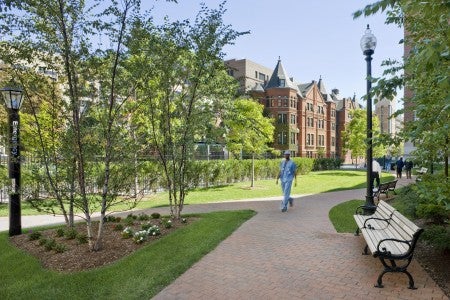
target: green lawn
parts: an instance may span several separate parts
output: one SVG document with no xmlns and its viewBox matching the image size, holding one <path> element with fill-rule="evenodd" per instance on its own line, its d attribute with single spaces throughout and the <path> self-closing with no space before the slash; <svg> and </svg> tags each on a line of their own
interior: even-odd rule
<svg viewBox="0 0 450 300">
<path fill-rule="evenodd" d="M 337 232 L 342 233 L 354 233 L 357 227 L 356 223 L 353 217 L 357 208 L 366 202 L 362 200 L 349 200 L 349 201 L 341 203 L 333 207 L 329 212 L 329 218 Z"/>
<path fill-rule="evenodd" d="M 254 187 L 250 189 L 250 182 L 244 182 L 227 185 L 208 188 L 201 188 L 189 191 L 185 200 L 186 205 L 193 204 L 206 203 L 222 201 L 237 200 L 249 198 L 260 198 L 278 196 L 282 195 L 280 185 L 276 185 L 274 179 L 270 180 L 257 180 Z M 299 176 L 297 180 L 297 186 L 292 187 L 292 195 L 299 195 L 312 194 L 366 187 L 366 172 L 357 170 L 335 170 L 331 171 L 326 171 L 312 172 L 306 175 Z M 167 193 L 163 192 L 145 198 L 138 204 L 137 209 L 143 209 L 168 205 L 168 197 Z M 26 203 L 22 203 L 22 215 L 40 214 Z M 8 211 L 7 204 L 0 204 L 0 216 L 8 216 Z M 381 181 L 386 182 L 394 179 L 394 175 L 383 173 Z M 117 205 L 113 210 L 120 211 L 129 209 L 126 205 Z"/>
<path fill-rule="evenodd" d="M 218 212 L 196 215 L 200 219 L 164 237 L 128 256 L 108 266 L 88 271 L 69 273 L 60 273 L 43 269 L 36 259 L 10 245 L 6 232 L 0 233 L 0 299 L 145 299 L 150 299 L 189 268 L 206 254 L 212 250 L 244 222 L 254 216 L 255 212 L 247 210 L 243 211 Z"/>
</svg>

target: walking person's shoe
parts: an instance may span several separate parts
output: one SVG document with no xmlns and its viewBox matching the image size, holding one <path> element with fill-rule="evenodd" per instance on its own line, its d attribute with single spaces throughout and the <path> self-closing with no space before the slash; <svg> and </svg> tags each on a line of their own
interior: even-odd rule
<svg viewBox="0 0 450 300">
<path fill-rule="evenodd" d="M 281 212 L 286 212 L 287 211 L 287 207 L 283 207 L 281 210 Z"/>
<path fill-rule="evenodd" d="M 291 197 L 288 199 L 290 207 L 293 207 L 294 203 L 293 202 L 294 199 Z"/>
</svg>

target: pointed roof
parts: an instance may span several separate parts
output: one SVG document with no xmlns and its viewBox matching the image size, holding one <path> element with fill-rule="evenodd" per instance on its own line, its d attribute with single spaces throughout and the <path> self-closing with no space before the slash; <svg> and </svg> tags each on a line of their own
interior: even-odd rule
<svg viewBox="0 0 450 300">
<path fill-rule="evenodd" d="M 327 89 L 326 89 L 322 79 L 320 75 L 320 77 L 318 83 L 318 88 L 323 97 L 326 102 L 332 102 L 334 101 L 332 95 L 327 92 Z"/>
<path fill-rule="evenodd" d="M 290 88 L 298 91 L 298 89 L 287 74 L 287 73 L 282 66 L 280 56 L 277 63 L 277 64 L 274 70 L 270 79 L 265 87 L 266 90 L 270 88 Z"/>
</svg>

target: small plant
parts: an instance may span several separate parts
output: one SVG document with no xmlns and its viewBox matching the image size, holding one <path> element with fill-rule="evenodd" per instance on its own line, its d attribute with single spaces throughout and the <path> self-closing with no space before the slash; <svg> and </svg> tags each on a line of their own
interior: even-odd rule
<svg viewBox="0 0 450 300">
<path fill-rule="evenodd" d="M 113 230 L 116 231 L 122 231 L 124 228 L 125 227 L 121 224 L 116 224 L 113 226 Z"/>
<path fill-rule="evenodd" d="M 106 217 L 105 218 L 105 222 L 116 222 L 116 217 L 111 215 L 110 215 Z"/>
<path fill-rule="evenodd" d="M 128 216 L 124 219 L 124 223 L 128 226 L 130 226 L 134 225 L 135 219 L 132 217 Z"/>
<path fill-rule="evenodd" d="M 155 212 L 151 214 L 151 218 L 154 219 L 159 219 L 161 217 L 160 213 Z"/>
<path fill-rule="evenodd" d="M 65 233 L 63 228 L 58 228 L 56 231 L 56 236 L 59 237 L 63 237 Z"/>
<path fill-rule="evenodd" d="M 42 236 L 41 232 L 37 231 L 30 231 L 29 236 L 28 236 L 30 241 L 37 240 L 39 240 L 41 237 Z"/>
<path fill-rule="evenodd" d="M 146 221 L 150 219 L 150 216 L 144 213 L 142 213 L 138 215 L 138 220 L 142 221 Z"/>
<path fill-rule="evenodd" d="M 160 231 L 160 230 L 159 226 L 155 225 L 151 226 L 148 230 L 147 229 L 148 235 L 153 236 L 157 236 L 161 234 Z"/>
<path fill-rule="evenodd" d="M 143 230 L 142 230 L 135 233 L 134 233 L 133 237 L 133 241 L 138 244 L 142 243 L 148 239 L 148 237 L 149 233 L 147 231 Z"/>
<path fill-rule="evenodd" d="M 67 229 L 64 234 L 66 238 L 67 239 L 69 240 L 74 239 L 76 238 L 78 234 L 76 230 L 73 228 L 69 228 L 71 229 Z"/>
<path fill-rule="evenodd" d="M 133 237 L 133 231 L 130 227 L 126 227 L 122 232 L 122 238 L 127 239 Z"/>
<path fill-rule="evenodd" d="M 56 246 L 56 241 L 53 239 L 48 239 L 44 245 L 44 247 L 46 251 L 50 251 L 54 249 Z"/>
<path fill-rule="evenodd" d="M 169 220 L 165 219 L 162 219 L 161 222 L 163 226 L 167 229 L 172 227 L 172 222 L 169 218 Z"/>
<path fill-rule="evenodd" d="M 183 223 L 187 223 L 187 218 L 182 218 L 181 221 Z"/>
<path fill-rule="evenodd" d="M 88 238 L 86 234 L 78 234 L 76 238 L 79 244 L 86 244 L 88 242 Z"/>
<path fill-rule="evenodd" d="M 43 237 L 42 236 L 39 240 L 39 244 L 40 246 L 44 246 L 47 242 L 47 239 Z"/>
<path fill-rule="evenodd" d="M 153 225 L 150 223 L 144 223 L 146 224 L 142 224 L 141 228 L 143 229 L 141 230 L 147 230 Z"/>
<path fill-rule="evenodd" d="M 432 225 L 428 228 L 426 228 L 423 234 L 423 239 L 438 249 L 442 251 L 446 251 L 450 250 L 450 227 L 442 226 L 444 225 Z"/>
<path fill-rule="evenodd" d="M 131 214 L 128 214 L 126 218 L 128 219 L 128 218 L 132 219 L 137 220 L 138 216 L 134 215 L 130 213 Z"/>
<path fill-rule="evenodd" d="M 56 253 L 62 253 L 66 251 L 67 249 L 67 247 L 63 244 L 55 244 L 53 247 L 53 251 L 54 249 Z"/>
</svg>

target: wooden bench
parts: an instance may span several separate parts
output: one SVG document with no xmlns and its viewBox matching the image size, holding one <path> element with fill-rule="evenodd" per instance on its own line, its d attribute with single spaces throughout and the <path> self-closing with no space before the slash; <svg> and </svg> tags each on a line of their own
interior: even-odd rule
<svg viewBox="0 0 450 300">
<path fill-rule="evenodd" d="M 387 199 L 388 195 L 388 192 L 391 191 L 395 193 L 393 194 L 396 194 L 395 190 L 397 182 L 397 180 L 394 181 L 387 182 L 385 183 L 381 183 L 373 192 L 373 196 L 378 198 L 377 199 L 379 200 L 381 194 L 385 194 Z"/>
<path fill-rule="evenodd" d="M 410 221 L 394 208 L 384 201 L 380 201 L 375 211 L 372 215 L 363 215 L 362 210 L 363 206 L 359 207 L 354 216 L 357 225 L 356 236 L 361 232 L 366 242 L 363 254 L 367 255 L 369 250 L 374 257 L 378 257 L 383 265 L 384 269 L 378 277 L 376 287 L 383 288 L 382 278 L 385 273 L 392 272 L 399 272 L 404 273 L 408 276 L 410 289 L 415 289 L 413 277 L 407 270 L 407 268 L 411 262 L 416 244 L 419 237 L 423 230 Z"/>
</svg>

